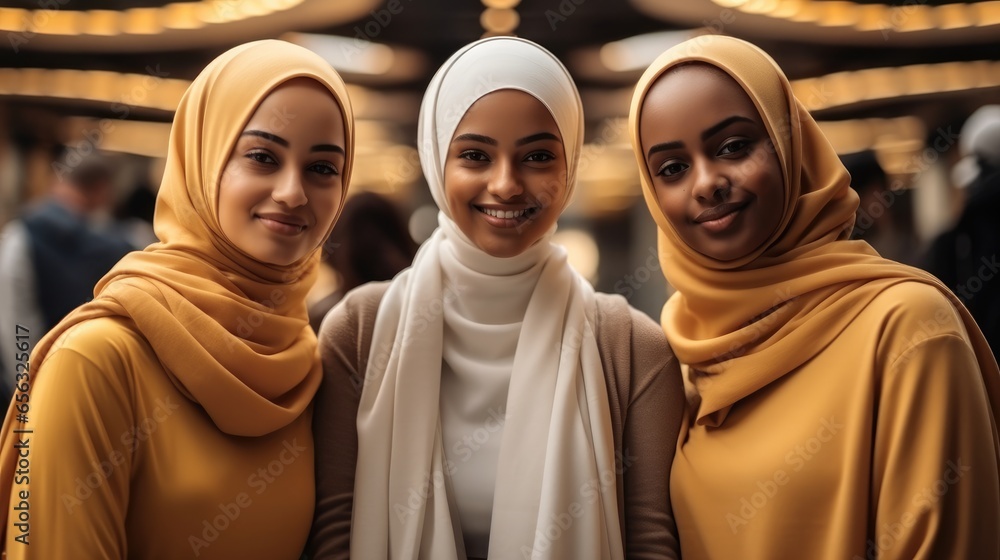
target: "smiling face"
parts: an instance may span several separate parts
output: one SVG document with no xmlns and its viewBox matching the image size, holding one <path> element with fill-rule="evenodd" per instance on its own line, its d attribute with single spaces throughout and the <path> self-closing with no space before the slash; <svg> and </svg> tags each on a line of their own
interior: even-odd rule
<svg viewBox="0 0 1000 560">
<path fill-rule="evenodd" d="M 482 250 L 495 257 L 511 257 L 520 254 L 540 239 L 555 223 L 560 215 L 567 192 L 567 162 L 559 129 L 550 113 L 540 101 L 525 92 L 514 90 L 498 90 L 478 99 L 463 116 L 450 143 L 444 170 L 444 191 L 453 220 L 465 235 Z"/>
<path fill-rule="evenodd" d="M 219 219 L 223 232 L 232 244 L 249 256 L 261 262 L 279 266 L 291 265 L 321 245 L 332 225 L 341 201 L 344 186 L 341 173 L 345 164 L 345 126 L 339 105 L 324 85 L 310 79 L 296 78 L 280 85 L 262 101 L 238 138 L 221 177 L 219 193 Z"/>
<path fill-rule="evenodd" d="M 670 70 L 658 78 L 646 95 L 640 112 L 639 131 L 643 153 L 659 206 L 681 240 L 699 253 L 720 261 L 731 261 L 748 255 L 765 243 L 781 222 L 784 197 L 783 174 L 765 125 L 752 101 L 738 83 L 721 70 L 704 64 L 690 64 Z"/>
</svg>

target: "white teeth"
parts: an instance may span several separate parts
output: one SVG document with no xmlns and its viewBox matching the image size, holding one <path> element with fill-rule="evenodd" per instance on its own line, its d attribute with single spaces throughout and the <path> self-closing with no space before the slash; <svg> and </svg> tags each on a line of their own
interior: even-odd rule
<svg viewBox="0 0 1000 560">
<path fill-rule="evenodd" d="M 507 211 L 484 208 L 479 208 L 482 212 L 493 217 L 507 219 L 519 218 L 529 211 L 525 209 L 513 211 Z"/>
</svg>

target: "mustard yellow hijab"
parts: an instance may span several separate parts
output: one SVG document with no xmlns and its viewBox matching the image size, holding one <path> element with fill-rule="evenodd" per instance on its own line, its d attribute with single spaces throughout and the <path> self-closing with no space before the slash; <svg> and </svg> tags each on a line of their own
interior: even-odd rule
<svg viewBox="0 0 1000 560">
<path fill-rule="evenodd" d="M 995 419 L 1000 410 L 1000 372 L 983 335 L 958 298 L 930 274 L 880 257 L 865 241 L 849 241 L 860 199 L 850 187 L 850 176 L 812 117 L 793 95 L 790 84 L 776 63 L 764 52 L 750 43 L 724 36 L 701 36 L 671 48 L 654 61 L 637 83 L 631 104 L 629 128 L 647 205 L 659 228 L 659 258 L 664 274 L 677 291 L 664 306 L 660 320 L 678 358 L 692 369 L 690 379 L 700 398 L 696 419 L 701 424 L 719 425 L 732 405 L 806 362 L 834 340 L 880 292 L 898 283 L 915 281 L 935 286 L 945 294 L 960 313 L 976 354 L 993 409 L 993 433 L 997 437 Z M 785 194 L 780 225 L 768 240 L 750 254 L 738 260 L 721 262 L 696 252 L 681 240 L 659 207 L 639 136 L 640 110 L 648 90 L 661 74 L 684 62 L 703 62 L 723 70 L 743 87 L 763 118 L 783 171 Z"/>
<path fill-rule="evenodd" d="M 240 436 L 260 436 L 278 430 L 300 416 L 312 399 L 322 377 L 316 339 L 307 321 L 305 295 L 316 278 L 320 247 L 290 266 L 275 266 L 254 260 L 229 243 L 218 222 L 219 179 L 238 137 L 261 101 L 278 85 L 296 77 L 309 77 L 326 86 L 339 104 L 343 115 L 347 144 L 343 176 L 345 197 L 353 159 L 353 116 L 345 85 L 328 63 L 310 51 L 285 42 L 270 40 L 239 45 L 218 57 L 194 80 L 179 104 L 172 127 L 165 170 L 156 205 L 154 227 L 160 242 L 125 256 L 95 287 L 95 299 L 72 312 L 39 342 L 30 359 L 31 376 L 59 374 L 44 370 L 45 359 L 54 342 L 72 326 L 93 318 L 113 316 L 129 317 L 156 353 L 175 386 L 205 410 L 222 432 Z M 16 408 L 10 407 L 4 422 L 0 452 L 0 503 L 8 504 L 17 455 L 15 430 L 32 427 L 15 421 Z M 6 507 L 0 514 L 0 524 L 6 525 Z"/>
</svg>

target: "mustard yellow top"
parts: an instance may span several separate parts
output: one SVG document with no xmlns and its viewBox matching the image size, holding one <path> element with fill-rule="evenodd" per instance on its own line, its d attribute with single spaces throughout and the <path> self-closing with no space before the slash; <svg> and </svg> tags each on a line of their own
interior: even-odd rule
<svg viewBox="0 0 1000 560">
<path fill-rule="evenodd" d="M 1000 372 L 980 330 L 955 296 L 927 273 L 884 259 L 863 241 L 848 241 L 858 203 L 847 173 L 816 123 L 793 95 L 787 79 L 769 56 L 749 43 L 728 37 L 706 35 L 681 44 L 660 55 L 639 81 L 631 104 L 630 129 L 647 204 L 658 225 L 661 266 L 677 293 L 667 301 L 660 320 L 679 360 L 690 367 L 688 406 L 671 474 L 671 493 L 684 559 L 997 558 L 1000 554 L 1000 444 L 995 423 L 1000 406 Z M 657 77 L 683 62 L 703 62 L 724 70 L 742 86 L 761 114 L 783 171 L 785 194 L 781 225 L 765 243 L 741 259 L 721 263 L 697 252 L 682 241 L 659 208 L 638 135 L 643 99 Z"/>
<path fill-rule="evenodd" d="M 42 373 L 31 389 L 30 433 L 22 436 L 28 440 L 30 484 L 14 484 L 14 493 L 29 492 L 28 545 L 16 540 L 25 534 L 17 524 L 17 495 L 10 500 L 6 545 L 7 559 L 222 559 L 250 558 L 299 560 L 313 516 L 314 490 L 311 408 L 280 429 L 258 437 L 239 437 L 221 432 L 202 407 L 188 399 L 172 382 L 149 344 L 127 318 L 103 317 L 76 324 L 49 350 Z"/>
<path fill-rule="evenodd" d="M 299 558 L 309 527 L 314 497 L 309 405 L 321 378 L 316 338 L 308 324 L 305 296 L 316 276 L 320 247 L 286 267 L 255 261 L 232 244 L 221 230 L 218 213 L 219 179 L 239 134 L 262 100 L 282 82 L 305 76 L 325 85 L 342 108 L 347 143 L 343 180 L 348 185 L 354 145 L 351 108 L 343 81 L 322 57 L 283 41 L 259 41 L 236 47 L 219 56 L 192 82 L 175 115 L 153 224 L 160 242 L 126 256 L 95 286 L 95 300 L 75 310 L 40 341 L 31 355 L 28 374 L 21 374 L 0 435 L 0 504 L 0 524 L 6 557 L 50 560 L 116 558 Z"/>
</svg>

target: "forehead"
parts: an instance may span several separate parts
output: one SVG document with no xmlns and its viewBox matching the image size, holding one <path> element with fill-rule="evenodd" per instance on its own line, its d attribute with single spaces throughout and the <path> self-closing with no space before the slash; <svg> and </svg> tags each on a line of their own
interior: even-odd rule
<svg viewBox="0 0 1000 560">
<path fill-rule="evenodd" d="M 499 133 L 504 130 L 529 129 L 533 132 L 548 131 L 558 135 L 558 128 L 548 108 L 538 99 L 532 95 L 523 91 L 511 89 L 503 89 L 486 94 L 473 103 L 463 116 L 456 132 L 468 129 L 493 129 Z"/>
<path fill-rule="evenodd" d="M 250 118 L 248 125 L 260 125 L 265 124 L 274 127 L 284 128 L 299 123 L 306 124 L 310 118 L 335 118 L 342 120 L 341 108 L 335 97 L 325 85 L 311 78 L 297 77 L 279 84 L 263 98 Z"/>
<path fill-rule="evenodd" d="M 709 118 L 722 118 L 735 114 L 745 116 L 762 123 L 760 115 L 746 91 L 726 72 L 714 66 L 701 63 L 692 63 L 671 68 L 659 76 L 650 87 L 643 101 L 642 110 L 643 117 L 654 117 L 665 113 L 673 115 L 680 114 L 692 114 Z"/>
</svg>

